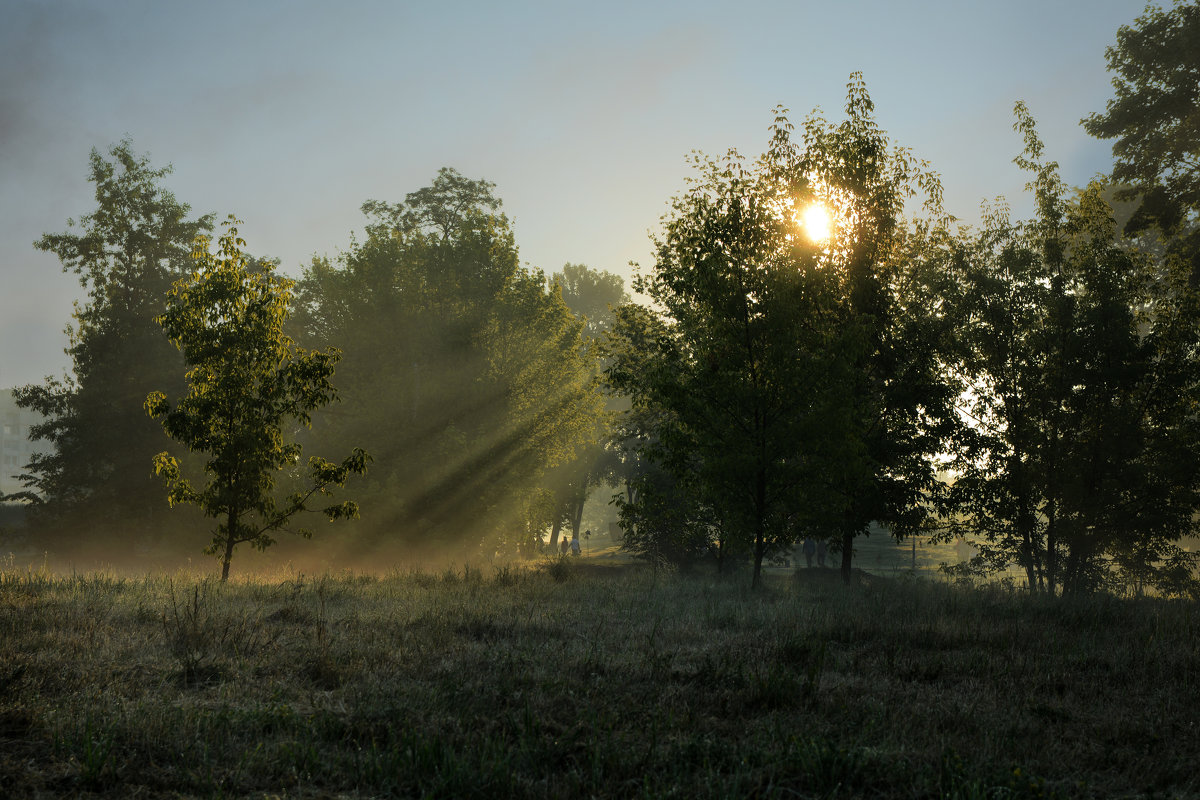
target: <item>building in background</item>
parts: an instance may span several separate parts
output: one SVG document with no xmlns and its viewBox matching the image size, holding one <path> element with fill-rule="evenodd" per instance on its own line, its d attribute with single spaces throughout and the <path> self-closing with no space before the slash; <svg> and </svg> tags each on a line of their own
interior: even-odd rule
<svg viewBox="0 0 1200 800">
<path fill-rule="evenodd" d="M 49 445 L 44 442 L 33 442 L 29 437 L 30 428 L 43 420 L 42 416 L 36 412 L 18 407 L 10 389 L 1 389 L 0 394 L 0 495 L 19 491 L 24 488 L 15 477 L 22 472 L 34 453 L 49 451 Z"/>
</svg>

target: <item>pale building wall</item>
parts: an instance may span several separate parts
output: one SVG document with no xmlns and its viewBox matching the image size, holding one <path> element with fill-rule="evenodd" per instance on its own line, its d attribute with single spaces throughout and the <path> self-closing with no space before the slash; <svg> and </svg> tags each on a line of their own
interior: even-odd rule
<svg viewBox="0 0 1200 800">
<path fill-rule="evenodd" d="M 41 422 L 44 418 L 36 412 L 18 407 L 10 389 L 0 389 L 0 495 L 15 492 L 23 488 L 14 476 L 22 472 L 33 454 L 37 452 L 47 452 L 51 449 L 45 441 L 34 442 L 29 439 L 30 427 Z"/>
</svg>

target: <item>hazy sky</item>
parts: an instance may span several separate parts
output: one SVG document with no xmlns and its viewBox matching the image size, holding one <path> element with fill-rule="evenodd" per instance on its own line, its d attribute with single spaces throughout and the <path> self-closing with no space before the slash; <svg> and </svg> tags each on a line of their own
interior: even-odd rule
<svg viewBox="0 0 1200 800">
<path fill-rule="evenodd" d="M 1067 181 L 1078 185 L 1111 166 L 1110 144 L 1089 139 L 1077 123 L 1089 112 L 1102 110 L 1111 90 L 1103 50 L 1144 9 L 1144 0 L 988 0 L 724 2 L 395 2 L 241 0 L 230 2 L 0 0 L 0 387 L 33 382 L 66 369 L 64 326 L 82 289 L 54 258 L 33 249 L 36 238 L 95 208 L 91 185 L 86 182 L 88 152 L 128 137 L 154 164 L 175 166 L 165 185 L 195 213 L 238 214 L 251 252 L 276 257 L 295 276 L 314 254 L 336 255 L 362 227 L 361 204 L 368 199 L 396 201 L 429 182 L 442 165 L 494 182 L 514 225 L 523 261 L 552 273 L 569 260 L 629 275 L 628 262 L 651 263 L 648 234 L 684 181 L 688 151 L 761 153 L 775 104 L 784 104 L 798 123 L 815 107 L 839 120 L 850 72 L 863 71 L 882 128 L 941 172 L 950 213 L 973 220 L 982 200 L 1005 194 L 1019 213 L 1031 207 L 1021 197 L 1025 177 L 1010 163 L 1021 142 L 1011 128 L 1013 103 L 1025 99 Z"/>
</svg>

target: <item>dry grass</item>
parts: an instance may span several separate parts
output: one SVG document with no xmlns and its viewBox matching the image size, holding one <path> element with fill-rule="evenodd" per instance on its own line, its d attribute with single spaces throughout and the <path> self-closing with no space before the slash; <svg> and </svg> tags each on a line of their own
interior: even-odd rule
<svg viewBox="0 0 1200 800">
<path fill-rule="evenodd" d="M 282 797 L 853 797 L 1199 796 L 1200 623 L 1192 603 L 1094 598 L 1085 603 L 1045 602 L 1016 595 L 878 578 L 844 588 L 829 571 L 774 578 L 763 593 L 748 592 L 743 581 L 550 566 L 542 569 L 455 570 L 384 577 L 296 575 L 219 584 L 179 575 L 125 579 L 96 574 L 65 578 L 12 569 L 0 575 L 0 796 Z"/>
</svg>

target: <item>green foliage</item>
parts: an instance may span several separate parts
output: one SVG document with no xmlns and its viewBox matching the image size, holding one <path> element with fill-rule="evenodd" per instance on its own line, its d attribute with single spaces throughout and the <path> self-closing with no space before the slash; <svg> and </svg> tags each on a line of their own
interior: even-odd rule
<svg viewBox="0 0 1200 800">
<path fill-rule="evenodd" d="M 548 546 L 554 549 L 564 522 L 571 529 L 573 537 L 579 538 L 585 504 L 594 489 L 600 485 L 617 483 L 620 470 L 620 456 L 614 441 L 617 408 L 621 406 L 620 399 L 610 398 L 603 412 L 594 417 L 591 429 L 579 441 L 571 458 L 547 471 L 545 481 L 553 495 L 554 506 L 550 510 L 551 530 Z M 610 272 L 595 270 L 580 264 L 565 264 L 562 271 L 551 276 L 550 283 L 558 288 L 567 307 L 582 321 L 581 342 L 584 367 L 598 375 L 603 366 L 601 339 L 613 326 L 616 309 L 629 302 L 623 278 Z"/>
<path fill-rule="evenodd" d="M 1101 139 L 1113 139 L 1113 179 L 1124 187 L 1117 197 L 1139 200 L 1138 207 L 1123 229 L 1129 235 L 1153 230 L 1166 238 L 1168 255 L 1190 272 L 1193 285 L 1200 283 L 1200 129 L 1196 116 L 1200 101 L 1200 2 L 1177 0 L 1167 10 L 1151 4 L 1133 25 L 1120 27 L 1115 44 L 1106 51 L 1109 71 L 1113 73 L 1114 98 L 1108 101 L 1104 114 L 1093 114 L 1082 121 L 1087 132 Z"/>
<path fill-rule="evenodd" d="M 245 542 L 262 551 L 274 542 L 271 533 L 286 527 L 292 517 L 345 483 L 351 474 L 363 475 L 370 457 L 359 448 L 338 465 L 318 457 L 309 458 L 307 480 L 296 479 L 300 488 L 281 502 L 275 498 L 277 475 L 300 461 L 301 445 L 287 439 L 287 425 L 309 425 L 311 411 L 337 399 L 331 380 L 339 354 L 336 350 L 305 351 L 283 333 L 291 299 L 291 282 L 274 275 L 268 266 L 253 272 L 232 216 L 215 254 L 209 252 L 209 239 L 198 236 L 192 253 L 198 270 L 172 287 L 167 309 L 158 320 L 169 338 L 182 351 L 187 366 L 188 393 L 172 407 L 163 392 L 151 392 L 144 404 L 149 415 L 161 419 L 165 432 L 190 450 L 205 454 L 206 484 L 196 489 L 176 458 L 164 452 L 154 458 L 155 470 L 166 480 L 170 504 L 191 503 L 219 521 L 208 552 L 222 557 L 222 580 L 227 579 L 234 547 Z M 357 517 L 357 504 L 346 500 L 320 509 L 330 520 Z"/>
<path fill-rule="evenodd" d="M 1030 588 L 1051 593 L 1078 593 L 1103 587 L 1121 572 L 1129 583 L 1185 590 L 1188 558 L 1177 542 L 1196 530 L 1192 515 L 1200 499 L 1200 432 L 1194 415 L 1200 384 L 1195 358 L 1200 307 L 1186 272 L 1163 273 L 1154 261 L 1118 240 L 1103 185 L 1093 184 L 1074 198 L 1069 197 L 1054 162 L 1042 161 L 1043 148 L 1027 110 L 1018 103 L 1016 129 L 1025 136 L 1025 152 L 1016 162 L 1031 172 L 1038 216 L 1013 224 L 1001 210 L 991 213 L 981 233 L 946 246 L 942 267 L 955 276 L 961 365 L 973 390 L 963 396 L 963 410 L 974 426 L 963 433 L 954 489 L 955 532 L 982 536 L 982 561 L 995 569 L 1012 560 L 1024 569 Z"/>
<path fill-rule="evenodd" d="M 547 470 L 570 460 L 578 448 L 593 438 L 601 400 L 581 345 L 581 324 L 541 272 L 521 268 L 512 231 L 489 182 L 466 179 L 454 170 L 442 169 L 431 186 L 408 194 L 404 203 L 367 202 L 363 208 L 370 218 L 365 241 L 355 244 L 335 262 L 314 261 L 301 284 L 300 336 L 312 343 L 351 342 L 339 372 L 344 402 L 335 413 L 325 414 L 313 432 L 316 441 L 332 445 L 371 438 L 378 479 L 367 490 L 376 509 L 373 544 L 401 543 L 407 550 L 474 549 L 485 541 L 489 550 L 527 548 L 549 522 L 549 513 L 534 525 L 529 512 L 542 508 L 538 493 Z"/>
<path fill-rule="evenodd" d="M 1195 109 L 1200 103 L 1200 4 L 1178 0 L 1168 10 L 1151 4 L 1132 26 L 1121 26 L 1115 43 L 1106 52 L 1116 94 L 1102 114 L 1092 114 L 1082 122 L 1087 132 L 1101 139 L 1114 139 L 1114 180 L 1133 184 L 1135 190 L 1147 196 L 1141 215 L 1130 222 L 1134 229 L 1151 223 L 1172 236 L 1188 223 L 1194 226 L 1195 214 L 1200 205 L 1200 177 L 1197 160 L 1200 156 L 1200 132 L 1195 123 Z"/>
<path fill-rule="evenodd" d="M 124 139 L 105 155 L 91 151 L 89 181 L 95 185 L 96 209 L 78 220 L 68 220 L 69 232 L 44 235 L 34 246 L 59 257 L 63 270 L 77 274 L 89 298 L 76 306 L 68 332 L 72 374 L 14 390 L 19 405 L 44 414 L 46 421 L 34 427 L 31 435 L 52 445 L 50 453 L 34 456 L 21 478 L 26 490 L 17 497 L 33 503 L 30 517 L 40 541 L 50 545 L 71 545 L 77 553 L 90 547 L 111 557 L 119 546 L 154 542 L 161 534 L 161 494 L 149 465 L 151 457 L 168 443 L 160 427 L 147 419 L 141 408 L 146 393 L 156 387 L 181 388 L 182 363 L 178 353 L 163 337 L 155 319 L 163 311 L 171 283 L 188 272 L 190 245 L 195 236 L 211 228 L 211 216 L 188 220 L 189 209 L 161 186 L 171 167 L 155 168 Z M 89 541 L 74 540 L 76 527 L 89 530 Z"/>
<path fill-rule="evenodd" d="M 604 270 L 594 270 L 584 264 L 564 264 L 562 271 L 551 276 L 550 281 L 558 285 L 564 301 L 575 315 L 584 319 L 585 323 L 582 335 L 585 342 L 593 342 L 612 328 L 615 309 L 629 302 L 623 277 Z"/>
<path fill-rule="evenodd" d="M 936 212 L 940 191 L 936 178 L 904 150 L 891 148 L 871 117 L 872 104 L 858 76 L 850 83 L 846 122 L 834 127 L 815 115 L 805 123 L 802 147 L 791 140 L 792 125 L 780 111 L 767 153 L 751 166 L 733 151 L 722 161 L 696 157 L 697 176 L 689 192 L 675 200 L 659 241 L 653 273 L 639 277 L 635 288 L 651 297 L 663 313 L 631 309 L 619 316 L 607 376 L 612 386 L 633 398 L 632 434 L 640 443 L 642 456 L 673 475 L 672 492 L 692 492 L 695 501 L 666 500 L 661 479 L 647 477 L 642 488 L 659 487 L 658 498 L 710 529 L 712 540 L 753 554 L 757 584 L 763 559 L 811 529 L 844 545 L 847 577 L 852 541 L 874 520 L 890 523 L 899 535 L 916 528 L 926 515 L 926 495 L 935 488 L 932 459 L 953 419 L 950 410 L 955 391 L 938 364 L 946 325 L 936 318 L 929 275 L 911 270 L 902 215 L 904 201 L 920 190 Z M 808 204 L 819 201 L 835 216 L 836 232 L 828 242 L 815 242 L 799 230 L 797 219 Z M 625 517 L 647 523 L 648 492 L 625 503 Z M 666 524 L 661 529 L 675 531 L 676 545 L 694 538 L 690 525 Z M 635 543 L 654 539 L 634 532 Z"/>
</svg>

